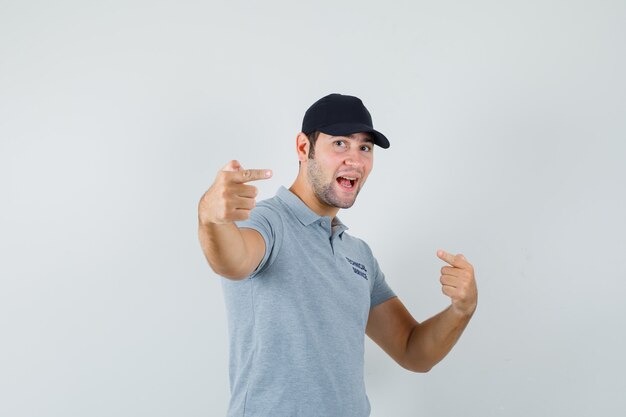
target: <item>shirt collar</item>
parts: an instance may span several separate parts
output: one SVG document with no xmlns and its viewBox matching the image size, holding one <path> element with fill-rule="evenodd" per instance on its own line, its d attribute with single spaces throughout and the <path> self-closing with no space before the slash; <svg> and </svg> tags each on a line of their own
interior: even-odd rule
<svg viewBox="0 0 626 417">
<path fill-rule="evenodd" d="M 291 210 L 303 225 L 308 226 L 323 217 L 319 215 L 312 210 L 297 196 L 288 189 L 283 186 L 278 189 L 277 195 Z M 332 226 L 336 227 L 338 232 L 341 232 L 349 228 L 343 224 L 337 216 L 335 216 L 332 222 Z"/>
</svg>

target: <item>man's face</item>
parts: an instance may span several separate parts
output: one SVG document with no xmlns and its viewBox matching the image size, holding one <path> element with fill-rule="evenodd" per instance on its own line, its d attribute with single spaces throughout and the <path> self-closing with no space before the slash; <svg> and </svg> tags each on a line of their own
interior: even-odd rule
<svg viewBox="0 0 626 417">
<path fill-rule="evenodd" d="M 320 132 L 315 145 L 314 157 L 307 160 L 307 176 L 309 183 L 320 202 L 329 206 L 341 208 L 349 208 L 354 204 L 356 197 L 363 185 L 373 166 L 373 140 L 368 133 L 357 133 L 346 136 L 332 136 Z"/>
</svg>

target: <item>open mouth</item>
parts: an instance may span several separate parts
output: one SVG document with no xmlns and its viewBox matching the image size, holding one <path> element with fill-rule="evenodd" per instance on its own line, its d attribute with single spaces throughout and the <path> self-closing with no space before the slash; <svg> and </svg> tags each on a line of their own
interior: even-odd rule
<svg viewBox="0 0 626 417">
<path fill-rule="evenodd" d="M 347 177 L 341 176 L 336 179 L 336 180 L 340 186 L 341 187 L 345 189 L 350 190 L 354 189 L 358 180 L 357 178 L 353 177 Z"/>
</svg>

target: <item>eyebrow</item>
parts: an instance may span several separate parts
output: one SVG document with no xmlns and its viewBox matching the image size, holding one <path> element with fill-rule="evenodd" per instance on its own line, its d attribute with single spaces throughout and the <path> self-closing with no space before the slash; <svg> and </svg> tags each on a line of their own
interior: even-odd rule
<svg viewBox="0 0 626 417">
<path fill-rule="evenodd" d="M 354 140 L 356 140 L 362 143 L 364 142 L 367 143 L 374 144 L 374 138 L 369 135 L 368 135 L 365 137 L 359 138 L 355 138 L 354 135 L 356 134 L 353 134 L 346 136 Z"/>
</svg>

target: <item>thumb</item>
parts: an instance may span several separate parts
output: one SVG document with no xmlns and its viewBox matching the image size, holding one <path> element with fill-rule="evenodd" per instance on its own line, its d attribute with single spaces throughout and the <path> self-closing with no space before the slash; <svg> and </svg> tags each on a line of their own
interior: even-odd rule
<svg viewBox="0 0 626 417">
<path fill-rule="evenodd" d="M 224 171 L 238 171 L 242 169 L 242 167 L 240 163 L 236 160 L 232 160 L 224 166 L 221 170 Z"/>
</svg>

